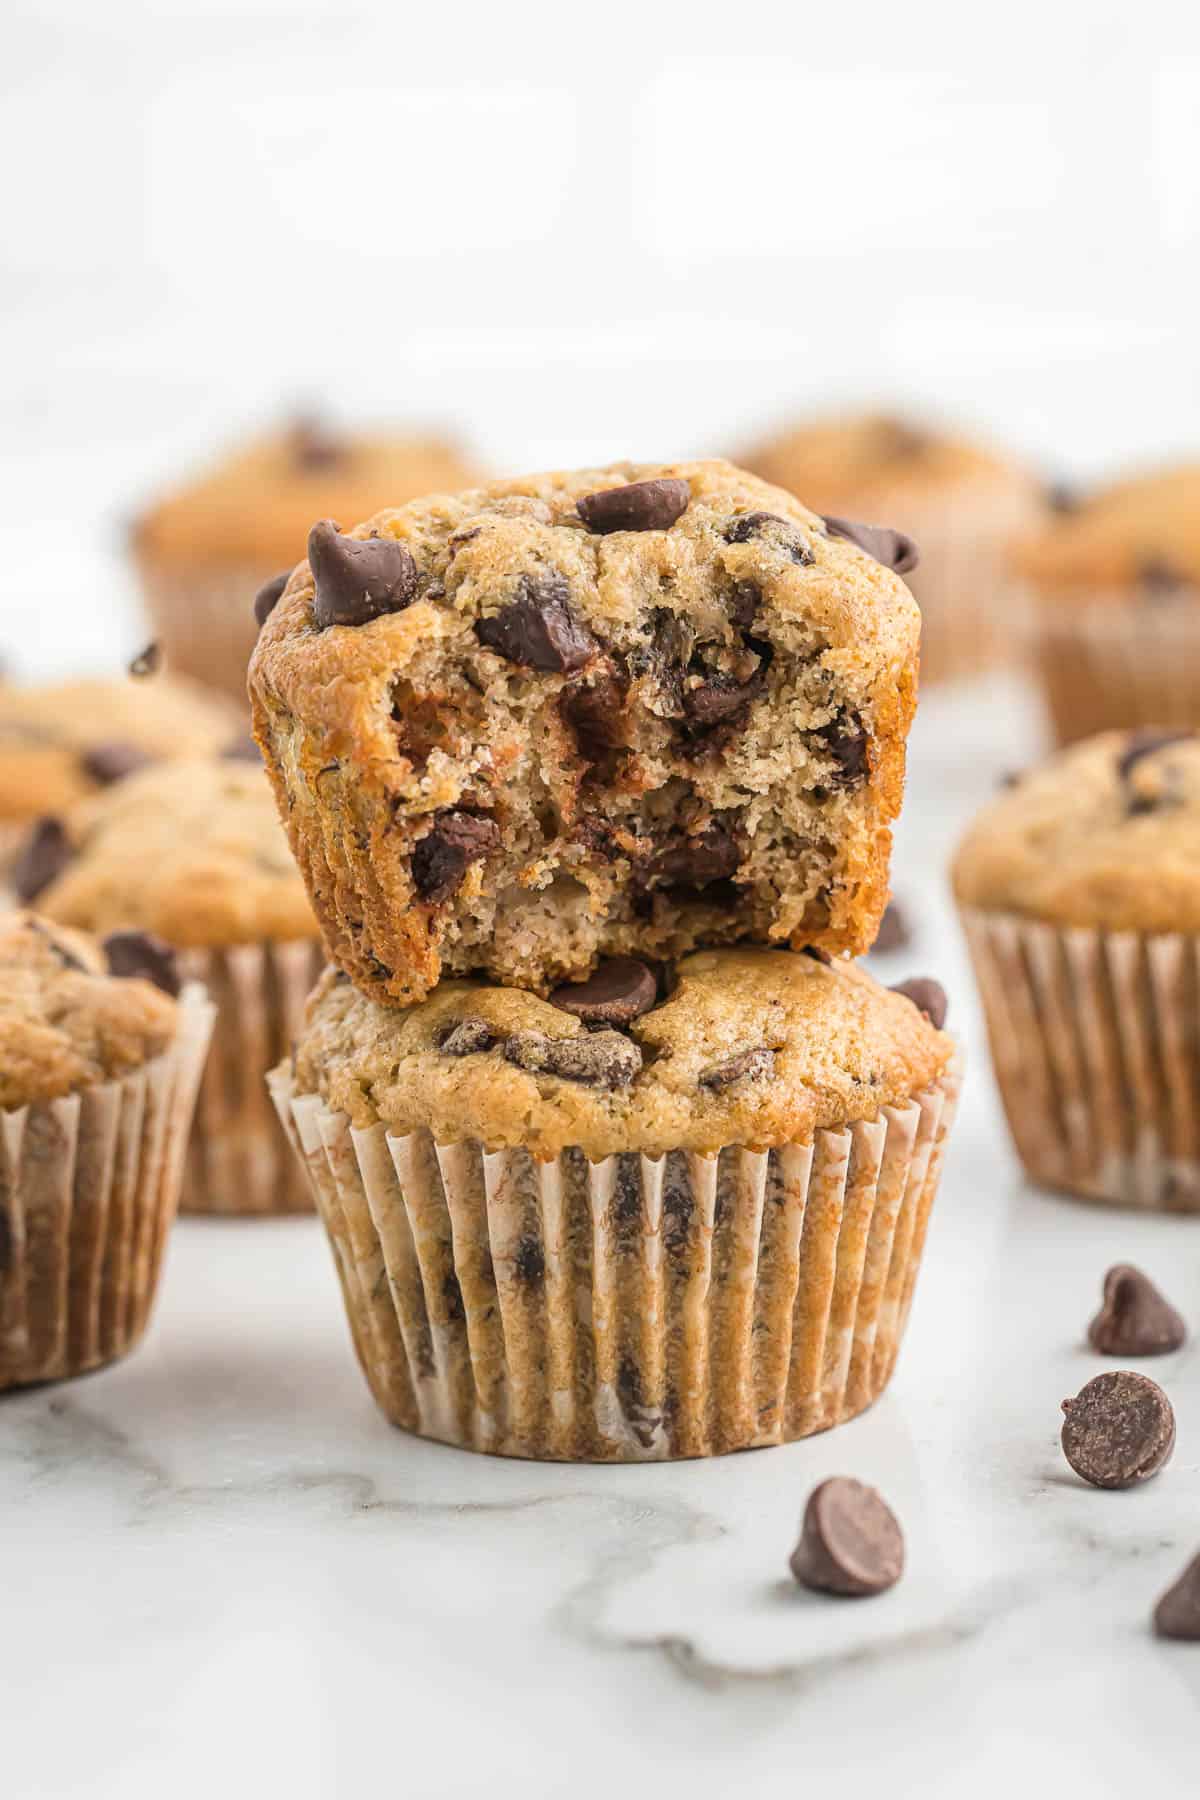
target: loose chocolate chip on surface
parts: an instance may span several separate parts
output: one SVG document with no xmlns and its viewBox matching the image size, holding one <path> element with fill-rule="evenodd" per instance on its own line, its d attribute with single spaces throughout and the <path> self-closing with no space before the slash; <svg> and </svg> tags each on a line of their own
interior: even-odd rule
<svg viewBox="0 0 1200 1800">
<path fill-rule="evenodd" d="M 162 663 L 161 647 L 157 641 L 152 641 L 130 661 L 128 672 L 131 677 L 138 679 L 150 677 L 158 671 Z"/>
<path fill-rule="evenodd" d="M 891 991 L 904 996 L 923 1013 L 935 1029 L 942 1030 L 948 1011 L 948 1001 L 944 988 L 934 978 L 916 977 L 892 986 Z"/>
<path fill-rule="evenodd" d="M 130 743 L 115 740 L 94 745 L 80 754 L 80 766 L 88 777 L 102 786 L 112 785 L 133 773 L 154 763 L 158 759 L 138 746 Z"/>
<path fill-rule="evenodd" d="M 552 1038 L 538 1031 L 523 1031 L 510 1038 L 505 1045 L 506 1059 L 529 1072 L 547 1074 L 596 1086 L 615 1088 L 628 1085 L 642 1068 L 641 1050 L 631 1040 L 615 1030 L 603 1030 L 570 1038 Z"/>
<path fill-rule="evenodd" d="M 565 578 L 557 572 L 521 576 L 516 597 L 497 613 L 476 620 L 474 628 L 478 641 L 515 664 L 549 672 L 573 673 L 584 666 L 596 652 L 597 646 L 590 632 L 573 616 L 569 606 L 570 588 Z"/>
<path fill-rule="evenodd" d="M 620 531 L 667 530 L 683 515 L 690 501 L 690 487 L 685 479 L 661 478 L 644 481 L 590 494 L 577 501 L 576 510 L 590 532 L 604 534 Z"/>
<path fill-rule="evenodd" d="M 662 851 L 654 860 L 652 871 L 662 886 L 698 891 L 715 882 L 731 877 L 740 865 L 740 854 L 735 840 L 729 831 L 715 822 L 703 833 Z"/>
<path fill-rule="evenodd" d="M 29 904 L 51 885 L 72 861 L 74 853 L 61 820 L 52 814 L 37 820 L 31 828 L 16 857 L 11 876 L 13 890 L 21 904 Z"/>
<path fill-rule="evenodd" d="M 416 596 L 418 573 L 412 555 L 402 543 L 391 537 L 370 537 L 362 540 L 342 535 L 333 521 L 323 520 L 313 526 L 308 537 L 308 558 L 315 582 L 313 618 L 321 630 L 334 625 L 360 626 L 386 614 L 405 610 Z"/>
<path fill-rule="evenodd" d="M 702 1071 L 698 1078 L 699 1086 L 712 1090 L 720 1090 L 744 1079 L 757 1079 L 772 1075 L 774 1067 L 774 1051 L 765 1047 L 759 1047 L 735 1055 Z"/>
<path fill-rule="evenodd" d="M 887 906 L 883 915 L 873 949 L 880 953 L 890 953 L 907 947 L 911 942 L 912 935 L 907 916 L 897 901 L 893 899 Z"/>
<path fill-rule="evenodd" d="M 290 575 L 290 570 L 285 570 L 264 584 L 256 593 L 253 604 L 254 617 L 260 629 L 274 609 L 282 595 Z"/>
<path fill-rule="evenodd" d="M 654 974 L 646 964 L 634 958 L 616 957 L 601 962 L 591 976 L 583 982 L 562 985 L 549 994 L 550 1003 L 582 1019 L 588 1024 L 625 1025 L 652 1009 L 657 1001 L 657 984 Z"/>
<path fill-rule="evenodd" d="M 1151 1356 L 1175 1351 L 1184 1343 L 1187 1333 L 1184 1321 L 1148 1277 L 1133 1265 L 1116 1265 L 1108 1270 L 1103 1282 L 1103 1305 L 1089 1325 L 1088 1341 L 1101 1354 L 1125 1356 Z"/>
<path fill-rule="evenodd" d="M 785 550 L 792 561 L 801 566 L 811 565 L 815 560 L 810 547 L 801 535 L 797 526 L 780 516 L 760 511 L 739 516 L 733 520 L 724 535 L 726 543 L 733 545 L 759 540 L 767 536 L 771 527 L 778 528 L 770 535 L 779 538 L 779 547 Z"/>
<path fill-rule="evenodd" d="M 244 733 L 229 741 L 220 752 L 220 760 L 231 761 L 243 761 L 257 764 L 262 762 L 261 753 L 253 736 L 248 733 Z"/>
<path fill-rule="evenodd" d="M 869 774 L 868 735 L 859 717 L 842 710 L 825 726 L 813 734 L 822 744 L 837 766 L 837 771 L 832 778 L 833 785 L 840 788 L 849 788 L 859 785 Z"/>
<path fill-rule="evenodd" d="M 1102 1488 L 1121 1489 L 1153 1477 L 1168 1463 L 1175 1446 L 1175 1419 L 1169 1399 L 1157 1383 L 1136 1372 L 1121 1370 L 1103 1374 L 1090 1380 L 1075 1398 L 1063 1400 L 1064 1423 L 1060 1439 L 1065 1459 L 1082 1479 Z"/>
<path fill-rule="evenodd" d="M 897 1583 L 904 1569 L 904 1539 L 897 1519 L 876 1489 L 851 1478 L 835 1477 L 822 1482 L 811 1494 L 805 1510 L 801 1536 L 789 1564 L 798 1583 L 815 1590 L 848 1597 L 867 1597 L 882 1593 Z"/>
<path fill-rule="evenodd" d="M 1184 1641 L 1200 1641 L 1200 1554 L 1192 1559 L 1176 1582 L 1161 1596 L 1154 1610 L 1153 1622 L 1156 1635 L 1165 1638 Z"/>
<path fill-rule="evenodd" d="M 102 941 L 110 973 L 119 978 L 144 978 L 169 995 L 177 996 L 182 988 L 174 950 L 162 940 L 151 934 L 134 930 L 124 930 L 109 934 Z"/>
<path fill-rule="evenodd" d="M 1122 781 L 1128 781 L 1133 770 L 1141 760 L 1173 744 L 1193 739 L 1196 733 L 1189 729 L 1143 729 L 1131 732 L 1117 761 L 1117 774 Z"/>
<path fill-rule="evenodd" d="M 431 830 L 415 844 L 411 858 L 411 872 L 415 888 L 422 899 L 431 903 L 439 903 L 452 897 L 462 884 L 470 865 L 500 847 L 500 829 L 494 819 L 451 808 L 435 814 Z"/>
<path fill-rule="evenodd" d="M 899 574 L 906 574 L 916 569 L 920 561 L 918 548 L 912 539 L 905 534 L 890 528 L 873 526 L 826 515 L 825 523 L 830 535 L 855 543 L 878 562 Z"/>
<path fill-rule="evenodd" d="M 453 1057 L 458 1057 L 487 1051 L 494 1047 L 498 1039 L 491 1026 L 480 1018 L 467 1018 L 453 1024 L 440 1038 L 437 1045 L 441 1053 Z"/>
</svg>

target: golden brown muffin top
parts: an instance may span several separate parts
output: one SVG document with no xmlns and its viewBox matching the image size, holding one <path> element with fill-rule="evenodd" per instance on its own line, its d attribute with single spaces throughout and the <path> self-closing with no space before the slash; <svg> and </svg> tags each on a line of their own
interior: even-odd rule
<svg viewBox="0 0 1200 1800">
<path fill-rule="evenodd" d="M 859 415 L 835 415 L 806 422 L 752 447 L 742 460 L 764 479 L 786 488 L 820 511 L 883 520 L 903 525 L 906 503 L 966 484 L 1032 486 L 1031 480 L 1014 462 L 981 445 L 897 416 L 870 413 Z"/>
<path fill-rule="evenodd" d="M 1059 511 L 1043 531 L 1019 544 L 1016 554 L 1017 565 L 1039 590 L 1057 596 L 1102 597 L 1108 592 L 1142 588 L 1148 599 L 1178 589 L 1200 586 L 1200 462 L 1162 469 L 1126 480 L 1075 500 L 1066 510 Z"/>
<path fill-rule="evenodd" d="M 20 911 L 0 916 L 0 1107 L 8 1110 L 55 1099 L 135 1071 L 169 1047 L 177 1028 L 177 1003 L 147 980 L 109 975 L 102 948 L 89 936 L 59 927 Z"/>
<path fill-rule="evenodd" d="M 332 517 L 348 527 L 380 509 L 428 494 L 459 490 L 479 477 L 456 447 L 433 436 L 335 435 L 303 422 L 258 440 L 229 456 L 146 511 L 136 530 L 138 553 L 159 563 L 242 565 L 256 571 L 290 568 L 303 555 L 308 530 L 319 517 Z"/>
<path fill-rule="evenodd" d="M 1153 933 L 1200 931 L 1200 736 L 1167 731 L 1106 732 L 1073 746 L 1020 778 L 976 818 L 958 849 L 953 866 L 954 890 L 961 904 L 989 912 L 1011 913 L 1057 925 Z"/>
<path fill-rule="evenodd" d="M 265 940 L 316 937 L 317 931 L 300 876 L 288 850 L 262 765 L 236 760 L 196 759 L 151 767 L 72 809 L 63 820 L 68 848 L 60 873 L 34 897 L 37 911 L 52 919 L 102 934 L 127 927 L 150 932 L 177 947 L 226 947 Z"/>
<path fill-rule="evenodd" d="M 329 970 L 315 990 L 295 1056 L 295 1092 L 314 1093 L 361 1128 L 383 1122 L 394 1136 L 427 1127 L 439 1143 L 479 1138 L 489 1150 L 523 1145 L 544 1161 L 577 1144 L 591 1160 L 623 1151 L 657 1155 L 676 1148 L 711 1153 L 729 1143 L 758 1149 L 811 1140 L 814 1131 L 875 1117 L 882 1106 L 902 1104 L 940 1075 L 953 1055 L 953 1043 L 905 996 L 882 987 L 858 965 L 758 949 L 699 952 L 680 962 L 671 994 L 622 1026 L 586 1023 L 563 1007 L 517 990 L 456 981 L 442 983 L 425 1002 L 407 1009 L 382 1008 Z"/>
</svg>

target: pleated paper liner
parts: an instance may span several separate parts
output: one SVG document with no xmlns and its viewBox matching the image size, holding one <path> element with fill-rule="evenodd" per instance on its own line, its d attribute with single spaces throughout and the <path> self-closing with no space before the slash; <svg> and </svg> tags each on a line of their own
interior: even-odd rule
<svg viewBox="0 0 1200 1800">
<path fill-rule="evenodd" d="M 1056 742 L 1064 746 L 1103 730 L 1149 726 L 1200 728 L 1200 591 L 1179 589 L 1160 596 L 1142 591 L 1111 595 L 1085 603 L 1056 604 L 1052 598 L 1035 601 L 1028 611 L 1033 654 Z"/>
<path fill-rule="evenodd" d="M 656 1158 L 624 1153 L 590 1164 L 578 1149 L 541 1164 L 521 1150 L 488 1153 L 476 1142 L 437 1146 L 426 1131 L 391 1138 L 382 1124 L 360 1131 L 314 1096 L 296 1095 L 285 1065 L 271 1074 L 272 1091 L 308 1169 L 331 1240 L 356 1351 L 381 1410 L 404 1429 L 466 1448 L 544 1460 L 640 1461 L 703 1456 L 800 1438 L 851 1418 L 877 1399 L 891 1375 L 905 1326 L 959 1086 L 958 1066 L 903 1107 L 884 1108 L 877 1120 L 817 1134 L 814 1142 L 758 1154 L 731 1146 L 712 1156 L 675 1152 Z"/>
<path fill-rule="evenodd" d="M 305 1001 L 325 962 L 319 939 L 240 945 L 232 949 L 182 952 L 179 962 L 187 977 L 203 983 L 218 1009 L 212 1047 L 200 1089 L 179 1209 L 185 1213 L 231 1216 L 266 1216 L 313 1211 L 311 1187 L 287 1140 L 265 1084 L 266 1072 L 289 1053 L 302 1022 Z"/>
<path fill-rule="evenodd" d="M 0 1113 L 0 1389 L 80 1374 L 122 1356 L 143 1334 L 155 1295 L 166 1238 L 176 1208 L 193 1108 L 212 1026 L 213 1009 L 199 988 L 188 986 L 181 997 L 178 1035 L 172 1047 L 139 1071 L 59 1100 Z"/>
<path fill-rule="evenodd" d="M 903 578 L 912 590 L 922 612 L 921 687 L 976 675 L 987 669 L 1016 664 L 1024 653 L 1024 633 L 1020 626 L 1021 595 L 1010 568 L 1009 548 L 1014 538 L 1038 523 L 1039 511 L 1029 492 L 966 487 L 940 504 L 929 503 L 923 516 L 919 504 L 906 507 L 904 517 L 879 522 L 901 525 L 919 544 L 920 564 L 912 574 Z"/>
<path fill-rule="evenodd" d="M 1200 1213 L 1200 938 L 1061 928 L 1009 916 L 965 911 L 964 922 L 985 1011 L 993 1064 L 1015 1146 L 1032 1181 L 1093 1200 L 1162 1211 Z"/>
<path fill-rule="evenodd" d="M 257 590 L 281 568 L 256 566 L 197 568 L 183 573 L 139 555 L 137 562 L 139 577 L 156 638 L 171 671 L 225 691 L 248 709 L 246 687 L 248 662 L 259 632 L 252 608 Z"/>
</svg>

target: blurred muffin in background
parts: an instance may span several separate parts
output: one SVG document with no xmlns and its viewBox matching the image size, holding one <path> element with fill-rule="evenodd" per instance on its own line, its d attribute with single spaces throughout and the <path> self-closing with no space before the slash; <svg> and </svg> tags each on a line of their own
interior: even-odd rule
<svg viewBox="0 0 1200 1800">
<path fill-rule="evenodd" d="M 1148 725 L 1200 727 L 1200 461 L 1161 469 L 1079 497 L 1063 494 L 1054 517 L 1016 547 L 1016 564 L 1032 589 L 1030 616 L 1035 658 L 1057 742 L 1066 745 L 1102 729 Z"/>
<path fill-rule="evenodd" d="M 173 669 L 219 687 L 244 702 L 247 663 L 257 632 L 254 608 L 257 591 L 303 559 L 308 531 L 317 518 L 332 517 L 346 528 L 382 509 L 438 491 L 454 492 L 478 482 L 480 472 L 446 441 L 424 436 L 344 436 L 306 418 L 227 457 L 147 510 L 134 528 L 132 550 L 156 634 Z"/>
<path fill-rule="evenodd" d="M 807 505 L 824 514 L 897 527 L 917 540 L 921 565 L 907 580 L 922 610 L 921 682 L 965 677 L 1014 659 L 1021 644 L 1012 609 L 1013 583 L 1007 552 L 1013 537 L 1036 528 L 1047 507 L 1038 481 L 1014 460 L 986 447 L 886 413 L 817 418 L 741 452 L 735 459 L 768 481 L 790 490 Z"/>
</svg>

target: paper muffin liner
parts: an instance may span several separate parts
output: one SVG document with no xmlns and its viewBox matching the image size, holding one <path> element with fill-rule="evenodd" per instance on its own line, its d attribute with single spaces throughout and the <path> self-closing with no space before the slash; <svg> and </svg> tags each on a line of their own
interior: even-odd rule
<svg viewBox="0 0 1200 1800">
<path fill-rule="evenodd" d="M 311 1188 L 295 1159 L 265 1085 L 266 1072 L 288 1054 L 301 1027 L 306 999 L 325 964 L 320 940 L 303 939 L 180 952 L 181 972 L 204 985 L 217 1008 L 212 1047 L 200 1088 L 180 1202 L 182 1213 L 233 1216 L 265 1216 L 313 1211 Z"/>
<path fill-rule="evenodd" d="M 1102 596 L 1091 602 L 1058 604 L 1048 597 L 1028 608 L 1033 655 L 1056 743 L 1066 745 L 1105 729 L 1150 726 L 1200 727 L 1200 591 L 1179 589 L 1163 596 L 1149 595 L 1144 589 Z"/>
<path fill-rule="evenodd" d="M 1150 935 L 1061 927 L 967 909 L 963 920 L 986 1017 L 993 1064 L 1012 1136 L 1027 1173 L 1037 1183 L 1097 1201 L 1161 1211 L 1200 1213 L 1200 1038 L 1195 1025 L 1200 997 L 1200 937 L 1175 934 Z"/>
<path fill-rule="evenodd" d="M 793 1440 L 849 1419 L 874 1402 L 890 1379 L 906 1323 L 959 1086 L 958 1061 L 937 1082 L 872 1120 L 817 1133 L 813 1142 L 760 1153 L 730 1145 L 712 1156 L 678 1151 L 656 1158 L 627 1152 L 590 1163 L 577 1148 L 540 1163 L 522 1149 L 489 1153 L 475 1140 L 439 1146 L 427 1131 L 391 1137 L 383 1124 L 360 1131 L 314 1096 L 297 1094 L 287 1065 L 271 1073 L 271 1090 L 307 1168 L 331 1240 L 354 1343 L 372 1392 L 388 1419 L 410 1431 L 469 1449 L 534 1459 L 620 1462 L 698 1457 Z"/>
<path fill-rule="evenodd" d="M 256 565 L 208 568 L 201 564 L 190 570 L 165 567 L 144 557 L 136 557 L 139 580 L 156 639 L 173 674 L 184 675 L 226 692 L 246 706 L 247 665 L 259 632 L 252 608 L 258 588 L 280 572 L 282 565 L 267 567 Z"/>
<path fill-rule="evenodd" d="M 188 986 L 181 997 L 178 1034 L 171 1048 L 136 1072 L 58 1100 L 0 1112 L 0 1389 L 80 1374 L 121 1357 L 145 1330 L 157 1286 L 167 1233 L 175 1213 L 194 1104 L 212 1028 L 213 1008 L 198 987 Z"/>
</svg>

